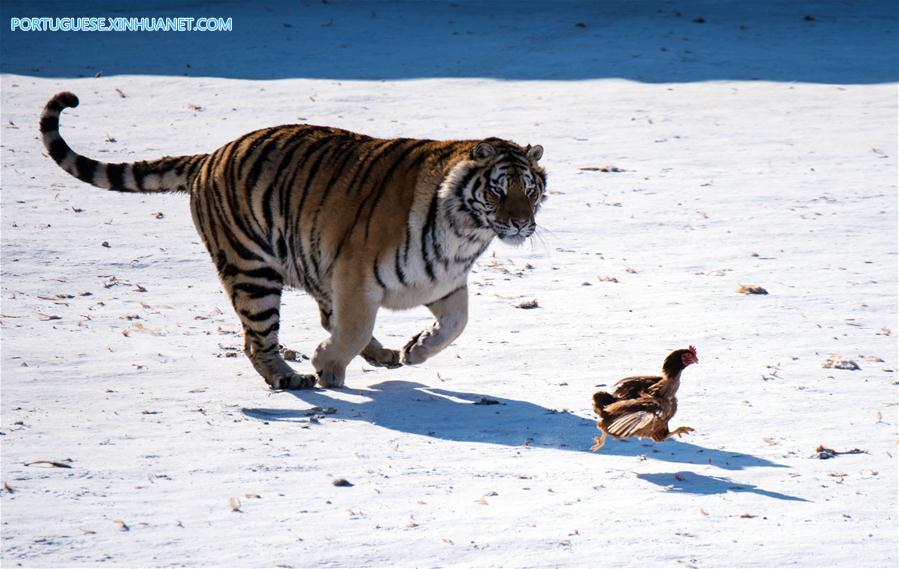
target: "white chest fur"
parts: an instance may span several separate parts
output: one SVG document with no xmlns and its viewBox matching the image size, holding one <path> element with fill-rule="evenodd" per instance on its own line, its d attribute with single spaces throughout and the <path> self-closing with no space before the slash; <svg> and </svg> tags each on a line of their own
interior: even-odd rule
<svg viewBox="0 0 899 569">
<path fill-rule="evenodd" d="M 441 197 L 436 202 L 414 203 L 407 222 L 406 241 L 392 254 L 379 257 L 376 267 L 379 280 L 385 290 L 382 306 L 393 309 L 406 309 L 432 302 L 445 296 L 466 284 L 468 273 L 474 261 L 488 246 L 494 235 L 492 231 L 463 225 L 459 221 L 460 212 L 454 211 L 452 204 Z"/>
</svg>

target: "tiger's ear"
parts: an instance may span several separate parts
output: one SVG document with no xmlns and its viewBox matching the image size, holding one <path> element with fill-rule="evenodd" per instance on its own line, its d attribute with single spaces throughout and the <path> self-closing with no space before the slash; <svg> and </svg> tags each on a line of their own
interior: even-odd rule
<svg viewBox="0 0 899 569">
<path fill-rule="evenodd" d="M 470 151 L 470 156 L 473 160 L 480 161 L 486 161 L 494 157 L 496 153 L 495 147 L 487 141 L 481 141 Z"/>
<path fill-rule="evenodd" d="M 543 154 L 543 147 L 540 145 L 530 146 L 529 144 L 526 150 L 526 155 L 531 161 L 536 162 L 540 160 Z"/>
</svg>

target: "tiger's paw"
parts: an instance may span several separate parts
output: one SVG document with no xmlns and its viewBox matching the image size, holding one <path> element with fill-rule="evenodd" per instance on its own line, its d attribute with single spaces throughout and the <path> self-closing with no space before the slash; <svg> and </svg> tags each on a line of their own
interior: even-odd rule
<svg viewBox="0 0 899 569">
<path fill-rule="evenodd" d="M 401 359 L 401 355 L 399 351 L 385 348 L 381 348 L 377 354 L 369 354 L 364 352 L 361 354 L 367 363 L 375 367 L 384 367 L 390 369 L 398 368 L 403 366 Z"/>
<path fill-rule="evenodd" d="M 430 335 L 427 331 L 423 331 L 415 336 L 404 346 L 400 352 L 400 360 L 403 365 L 415 365 L 424 362 L 427 358 L 427 352 L 424 343 L 425 339 Z"/>
<path fill-rule="evenodd" d="M 320 387 L 325 388 L 338 388 L 344 386 L 344 375 L 342 374 L 338 375 L 336 372 L 328 370 L 317 371 L 317 380 Z"/>
<path fill-rule="evenodd" d="M 407 347 L 403 347 L 400 357 L 401 365 L 415 365 L 423 362 L 426 358 L 419 358 L 413 353 L 412 348 Z"/>
<path fill-rule="evenodd" d="M 309 389 L 315 386 L 317 378 L 315 375 L 307 374 L 294 374 L 281 376 L 266 380 L 272 390 L 278 391 L 281 390 L 290 390 Z"/>
</svg>

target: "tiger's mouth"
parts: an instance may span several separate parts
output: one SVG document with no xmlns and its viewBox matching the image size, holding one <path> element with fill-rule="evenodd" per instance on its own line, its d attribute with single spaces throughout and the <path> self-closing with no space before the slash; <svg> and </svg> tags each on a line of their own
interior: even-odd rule
<svg viewBox="0 0 899 569">
<path fill-rule="evenodd" d="M 516 245 L 520 245 L 526 241 L 528 237 L 527 237 L 519 233 L 512 235 L 499 235 L 500 240 L 508 244 L 518 246 Z"/>
<path fill-rule="evenodd" d="M 512 245 L 519 245 L 532 236 L 535 230 L 535 225 L 530 225 L 520 228 L 512 226 L 501 226 L 497 224 L 493 224 L 492 228 L 499 239 L 505 243 Z"/>
</svg>

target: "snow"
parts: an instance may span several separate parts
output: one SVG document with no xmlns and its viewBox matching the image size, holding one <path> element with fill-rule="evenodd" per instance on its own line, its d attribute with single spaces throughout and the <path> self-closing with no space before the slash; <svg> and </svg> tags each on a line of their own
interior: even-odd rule
<svg viewBox="0 0 899 569">
<path fill-rule="evenodd" d="M 83 6 L 3 4 L 3 22 L 13 15 L 209 15 L 235 18 L 230 34 L 2 34 L 2 482 L 2 561 L 4 566 L 856 566 L 897 566 L 897 69 L 895 5 L 888 3 L 631 3 L 516 5 L 309 2 L 266 5 L 154 2 L 127 11 L 101 0 Z M 54 165 L 40 146 L 36 119 L 49 96 L 63 89 L 78 93 L 82 105 L 62 114 L 62 132 L 74 149 L 101 160 L 133 160 L 209 151 L 254 128 L 296 122 L 331 125 L 385 137 L 471 138 L 494 135 L 543 146 L 551 194 L 539 216 L 541 235 L 520 248 L 494 244 L 471 274 L 471 317 L 465 333 L 443 353 L 421 366 L 382 371 L 354 359 L 345 389 L 271 393 L 239 351 L 238 324 L 193 227 L 184 196 L 125 196 L 85 186 Z M 697 432 L 665 443 L 611 441 L 597 454 L 588 451 L 596 432 L 590 395 L 626 375 L 656 372 L 670 349 L 696 344 L 701 362 L 685 371 L 673 426 L 691 425 Z M 283 310 L 282 342 L 306 355 L 324 338 L 312 300 L 291 292 Z M 431 321 L 426 309 L 380 314 L 377 336 L 395 348 Z M 861 370 L 823 368 L 830 356 L 855 361 Z M 864 452 L 818 459 L 816 446 Z M 769 295 L 739 295 L 739 285 L 762 285 Z M 44 468 L 37 460 L 68 461 L 72 468 Z M 535 298 L 539 309 L 514 308 Z"/>
</svg>

